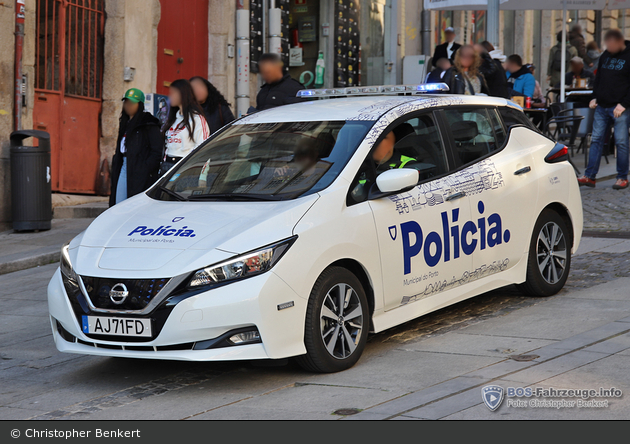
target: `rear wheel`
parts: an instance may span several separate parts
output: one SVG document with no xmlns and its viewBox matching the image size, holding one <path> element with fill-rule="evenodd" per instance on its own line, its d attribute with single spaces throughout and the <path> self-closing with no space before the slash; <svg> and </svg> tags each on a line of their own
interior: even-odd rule
<svg viewBox="0 0 630 444">
<path fill-rule="evenodd" d="M 345 268 L 337 267 L 331 267 L 324 271 L 317 280 L 311 293 L 307 310 L 305 332 L 304 338 L 307 354 L 297 358 L 298 363 L 306 370 L 316 372 L 338 372 L 352 367 L 359 359 L 364 349 L 367 338 L 369 323 L 369 314 L 367 300 L 364 289 L 356 276 Z"/>
<path fill-rule="evenodd" d="M 527 281 L 519 286 L 526 294 L 534 296 L 552 296 L 562 289 L 566 282 L 570 270 L 572 237 L 565 221 L 559 214 L 552 210 L 546 209 L 540 215 L 535 226 L 531 241 L 528 259 Z"/>
</svg>

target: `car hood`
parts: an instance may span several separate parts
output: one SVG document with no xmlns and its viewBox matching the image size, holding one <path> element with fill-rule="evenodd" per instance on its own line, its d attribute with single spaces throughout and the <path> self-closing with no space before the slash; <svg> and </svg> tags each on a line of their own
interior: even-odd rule
<svg viewBox="0 0 630 444">
<path fill-rule="evenodd" d="M 79 249 L 71 255 L 77 258 L 73 262 L 79 274 L 98 275 L 107 274 L 105 270 L 117 270 L 125 274 L 140 271 L 159 270 L 171 276 L 194 270 L 242 253 L 267 245 L 292 236 L 295 225 L 320 196 L 313 195 L 289 201 L 255 202 L 172 202 L 158 201 L 141 194 L 111 208 L 98 217 L 88 228 L 70 244 L 70 250 Z"/>
</svg>

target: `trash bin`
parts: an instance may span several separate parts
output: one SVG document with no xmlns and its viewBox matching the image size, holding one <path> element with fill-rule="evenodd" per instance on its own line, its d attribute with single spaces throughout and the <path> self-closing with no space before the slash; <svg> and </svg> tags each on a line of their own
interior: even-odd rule
<svg viewBox="0 0 630 444">
<path fill-rule="evenodd" d="M 23 130 L 13 132 L 10 136 L 11 190 L 13 229 L 17 231 L 38 230 L 51 230 L 52 209 L 51 194 L 51 169 L 50 136 L 48 132 L 35 130 Z M 23 146 L 23 140 L 32 137 L 37 138 L 40 146 Z"/>
</svg>

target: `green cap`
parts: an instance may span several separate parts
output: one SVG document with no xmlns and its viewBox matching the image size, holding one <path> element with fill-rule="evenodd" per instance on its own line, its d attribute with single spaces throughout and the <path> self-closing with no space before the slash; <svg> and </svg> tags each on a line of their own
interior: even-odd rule
<svg viewBox="0 0 630 444">
<path fill-rule="evenodd" d="M 123 100 L 127 99 L 131 101 L 136 103 L 141 102 L 145 103 L 145 96 L 143 92 L 139 89 L 135 88 L 130 88 L 132 89 L 127 90 L 123 98 Z"/>
</svg>

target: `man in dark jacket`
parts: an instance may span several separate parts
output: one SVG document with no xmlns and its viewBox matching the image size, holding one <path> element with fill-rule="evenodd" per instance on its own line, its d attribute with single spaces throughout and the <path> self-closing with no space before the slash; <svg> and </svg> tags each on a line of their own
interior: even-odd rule
<svg viewBox="0 0 630 444">
<path fill-rule="evenodd" d="M 474 47 L 480 56 L 482 60 L 479 70 L 483 75 L 488 86 L 489 94 L 491 96 L 506 98 L 510 98 L 506 73 L 500 61 L 492 58 L 484 46 L 480 44 L 475 44 Z"/>
<path fill-rule="evenodd" d="M 604 38 L 606 49 L 600 58 L 598 68 L 593 87 L 594 97 L 589 106 L 595 110 L 591 145 L 589 153 L 588 165 L 583 176 L 578 179 L 580 186 L 595 187 L 606 133 L 610 125 L 614 125 L 614 135 L 617 152 L 617 180 L 612 189 L 621 189 L 628 188 L 629 152 L 629 134 L 628 130 L 630 122 L 630 81 L 630 41 L 625 40 L 622 32 L 618 29 L 612 29 L 607 31 Z"/>
<path fill-rule="evenodd" d="M 437 61 L 442 58 L 446 58 L 453 62 L 455 53 L 462 46 L 455 42 L 456 35 L 452 27 L 447 27 L 444 32 L 445 32 L 446 42 L 442 44 L 436 46 L 433 56 L 432 60 L 432 64 L 435 68 Z"/>
<path fill-rule="evenodd" d="M 261 88 L 257 96 L 257 103 L 256 110 L 261 111 L 283 105 L 297 103 L 304 100 L 296 97 L 298 91 L 303 90 L 304 86 L 294 79 L 287 73 L 285 73 L 283 63 L 279 55 L 272 53 L 262 55 L 258 62 L 258 66 L 261 77 L 265 83 Z"/>
<path fill-rule="evenodd" d="M 584 62 L 587 66 L 591 64 L 591 60 L 588 55 L 586 47 L 585 40 L 582 34 L 582 28 L 580 24 L 575 24 L 569 33 L 568 37 L 570 44 L 576 48 L 578 56 L 583 59 Z"/>
</svg>

